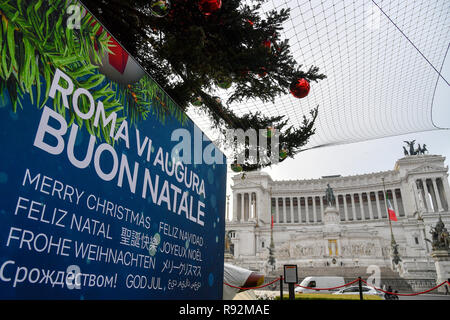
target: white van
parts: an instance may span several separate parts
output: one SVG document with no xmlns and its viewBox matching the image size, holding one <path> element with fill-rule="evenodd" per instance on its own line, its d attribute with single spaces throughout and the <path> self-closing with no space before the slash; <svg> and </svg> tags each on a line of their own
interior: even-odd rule
<svg viewBox="0 0 450 320">
<path fill-rule="evenodd" d="M 300 286 L 314 288 L 332 288 L 344 285 L 345 283 L 343 277 L 333 276 L 309 276 L 304 278 L 300 285 Z M 330 291 L 328 290 L 320 290 L 308 289 L 300 287 L 296 287 L 295 290 L 296 293 L 328 293 L 339 290 L 338 289 Z"/>
</svg>

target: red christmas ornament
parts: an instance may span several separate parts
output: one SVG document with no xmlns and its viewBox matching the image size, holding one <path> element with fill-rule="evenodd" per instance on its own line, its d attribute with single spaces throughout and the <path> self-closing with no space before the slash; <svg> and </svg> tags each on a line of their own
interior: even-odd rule
<svg viewBox="0 0 450 320">
<path fill-rule="evenodd" d="M 272 45 L 272 42 L 270 40 L 266 40 L 264 41 L 263 42 L 263 46 L 267 48 L 268 49 L 270 49 Z"/>
<path fill-rule="evenodd" d="M 308 81 L 304 78 L 300 78 L 293 81 L 290 86 L 290 91 L 293 96 L 297 98 L 303 98 L 307 96 L 310 90 L 310 86 Z"/>
<path fill-rule="evenodd" d="M 128 54 L 117 42 L 114 38 L 111 38 L 110 43 L 113 44 L 109 47 L 113 53 L 112 55 L 108 55 L 109 61 L 109 62 L 119 73 L 123 75 L 128 61 Z"/>
<path fill-rule="evenodd" d="M 199 9 L 204 15 L 208 16 L 210 15 L 221 8 L 222 4 L 222 0 L 199 0 L 198 4 L 199 8 Z"/>
<path fill-rule="evenodd" d="M 134 61 L 115 39 L 111 37 L 109 41 L 108 47 L 111 53 L 107 52 L 102 58 L 101 64 L 99 67 L 99 71 L 105 75 L 109 79 L 124 84 L 128 84 L 136 82 L 146 74 L 141 67 Z M 99 30 L 95 33 L 98 37 L 103 31 L 103 27 L 100 26 Z M 98 22 L 94 20 L 91 24 L 91 26 L 95 26 Z M 96 42 L 94 45 L 95 50 L 99 50 Z"/>
<path fill-rule="evenodd" d="M 259 71 L 258 75 L 260 78 L 264 78 L 267 74 L 266 69 L 265 67 L 260 67 L 260 71 Z"/>
</svg>

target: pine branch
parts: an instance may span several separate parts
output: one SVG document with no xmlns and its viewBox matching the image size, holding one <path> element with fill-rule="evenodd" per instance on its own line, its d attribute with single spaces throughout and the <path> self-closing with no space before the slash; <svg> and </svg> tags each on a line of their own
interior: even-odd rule
<svg viewBox="0 0 450 320">
<path fill-rule="evenodd" d="M 100 25 L 94 22 L 93 17 L 88 13 L 82 20 L 80 29 L 66 27 L 66 0 L 41 1 L 29 1 L 5 2 L 0 3 L 0 49 L 2 54 L 0 62 L 0 94 L 4 100 L 7 91 L 13 106 L 13 112 L 17 112 L 17 107 L 24 95 L 29 95 L 32 103 L 36 100 L 37 106 L 41 108 L 47 103 L 52 79 L 56 69 L 60 69 L 71 78 L 76 88 L 80 87 L 90 90 L 95 101 L 102 101 L 107 117 L 113 112 L 125 114 L 117 118 L 116 126 L 120 126 L 121 122 L 128 118 L 131 123 L 146 119 L 151 112 L 162 121 L 170 114 L 184 124 L 186 116 L 171 99 L 167 98 L 156 83 L 148 77 L 144 77 L 131 88 L 108 82 L 104 75 L 98 72 L 98 65 L 105 54 L 110 51 L 108 47 L 110 38 L 105 31 L 100 32 Z M 69 110 L 62 105 L 59 92 L 53 101 L 53 108 L 68 120 L 70 125 L 75 122 L 81 127 L 84 125 L 90 134 L 113 144 L 114 140 L 109 135 L 111 125 L 94 127 L 93 119 L 83 120 L 76 115 L 70 102 Z M 78 105 L 83 113 L 88 105 L 86 97 L 80 96 L 84 101 Z"/>
<path fill-rule="evenodd" d="M 254 1 L 249 5 L 238 0 L 222 1 L 222 9 L 209 16 L 203 15 L 198 9 L 197 1 L 180 0 L 171 2 L 173 6 L 167 16 L 160 18 L 151 15 L 148 1 L 136 0 L 125 2 L 117 0 L 91 0 L 87 4 L 106 26 L 137 59 L 141 64 L 175 101 L 184 110 L 190 108 L 192 99 L 201 98 L 203 102 L 200 107 L 208 114 L 214 126 L 223 129 L 252 128 L 258 130 L 270 123 L 278 126 L 281 133 L 280 139 L 289 156 L 294 156 L 314 133 L 314 125 L 317 115 L 317 110 L 313 109 L 309 119 L 297 127 L 287 127 L 287 120 L 281 121 L 275 117 L 266 119 L 259 114 L 238 116 L 228 105 L 256 98 L 264 102 L 272 102 L 281 95 L 288 93 L 291 82 L 299 78 L 304 78 L 313 83 L 326 78 L 315 65 L 305 69 L 295 61 L 290 51 L 288 40 L 281 40 L 282 25 L 290 16 L 290 9 L 272 10 L 263 16 L 259 13 L 263 0 Z M 225 76 L 233 82 L 232 92 L 228 100 L 218 103 L 215 98 L 214 93 L 218 79 Z M 244 166 L 248 169 L 259 169 L 266 164 L 258 164 L 254 166 Z M 264 44 L 270 43 L 270 48 Z"/>
</svg>

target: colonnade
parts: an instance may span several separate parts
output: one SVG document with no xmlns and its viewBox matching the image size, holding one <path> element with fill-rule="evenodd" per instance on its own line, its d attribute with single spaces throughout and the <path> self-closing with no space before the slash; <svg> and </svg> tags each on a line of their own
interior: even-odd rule
<svg viewBox="0 0 450 320">
<path fill-rule="evenodd" d="M 307 194 L 299 196 L 289 195 L 273 195 L 269 204 L 272 212 L 274 223 L 315 223 L 323 221 L 322 213 L 327 205 L 324 193 L 320 194 Z M 336 206 L 340 213 L 340 221 L 359 221 L 383 219 L 387 217 L 386 203 L 383 188 L 379 186 L 376 190 L 359 191 L 335 192 Z M 450 191 L 442 179 L 438 178 L 420 178 L 413 181 L 412 186 L 417 207 L 422 212 L 440 212 L 449 210 L 449 203 Z M 233 191 L 233 220 L 241 222 L 255 221 L 262 207 L 262 195 L 261 190 Z M 387 188 L 386 193 L 395 210 L 397 217 L 405 217 L 405 209 L 403 203 L 403 199 L 400 188 Z"/>
<path fill-rule="evenodd" d="M 324 195 L 305 195 L 303 196 L 282 196 L 272 197 L 271 202 L 272 212 L 274 219 L 274 223 L 312 223 L 321 222 L 323 218 L 322 215 L 327 204 Z M 384 192 L 380 190 L 372 191 L 336 194 L 335 193 L 336 205 L 340 213 L 340 221 L 373 220 L 387 217 L 387 213 L 384 196 Z M 401 217 L 405 215 L 400 189 L 387 189 L 388 198 L 392 203 L 397 215 Z"/>
<path fill-rule="evenodd" d="M 255 221 L 257 216 L 257 211 L 259 206 L 257 201 L 261 200 L 261 196 L 259 192 L 251 192 L 233 192 L 233 212 L 235 213 L 233 217 L 234 221 L 244 222 L 247 221 Z"/>
<path fill-rule="evenodd" d="M 442 179 L 438 177 L 436 178 L 430 177 L 432 178 L 422 178 L 416 179 L 413 185 L 415 197 L 419 208 L 426 212 L 435 212 L 448 211 L 448 198 L 449 197 L 445 196 L 450 194 L 450 190 L 448 190 L 448 185 L 443 183 Z"/>
</svg>

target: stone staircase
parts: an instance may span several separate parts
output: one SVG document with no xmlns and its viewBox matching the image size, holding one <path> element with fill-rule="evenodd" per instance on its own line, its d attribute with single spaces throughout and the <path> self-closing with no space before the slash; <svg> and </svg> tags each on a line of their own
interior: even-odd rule
<svg viewBox="0 0 450 320">
<path fill-rule="evenodd" d="M 345 283 L 351 282 L 360 276 L 362 279 L 367 281 L 371 274 L 366 273 L 367 267 L 303 267 L 298 269 L 299 284 L 306 276 L 343 276 Z M 380 270 L 381 282 L 380 287 L 384 285 L 388 288 L 389 284 L 393 289 L 401 293 L 411 293 L 413 290 L 409 283 L 396 272 L 387 267 L 381 267 Z M 265 279 L 265 283 L 271 282 L 283 274 L 283 269 L 279 269 L 266 275 Z M 279 290 L 279 282 L 277 282 L 267 288 L 267 290 Z M 283 286 L 287 291 L 287 285 L 285 284 Z"/>
</svg>

